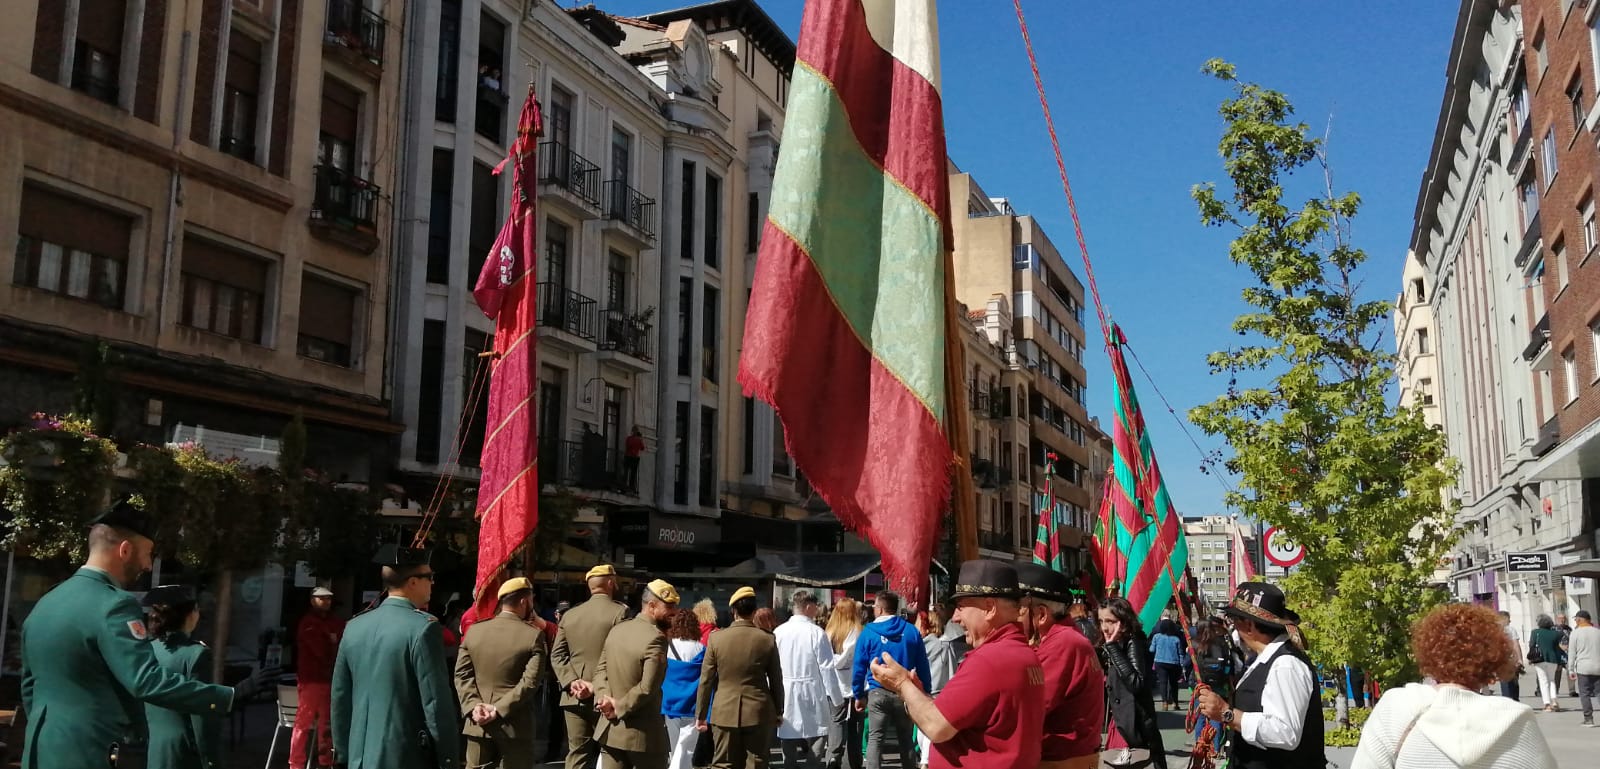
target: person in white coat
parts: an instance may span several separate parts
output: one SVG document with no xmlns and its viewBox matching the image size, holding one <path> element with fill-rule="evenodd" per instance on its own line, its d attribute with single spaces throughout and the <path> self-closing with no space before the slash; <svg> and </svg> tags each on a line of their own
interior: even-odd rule
<svg viewBox="0 0 1600 769">
<path fill-rule="evenodd" d="M 835 705 L 828 735 L 827 769 L 863 769 L 863 735 L 864 713 L 855 709 L 851 689 L 855 648 L 863 625 L 860 613 L 860 604 L 846 596 L 834 604 L 825 630 L 834 653 L 833 671 L 837 674 L 842 700 Z"/>
<path fill-rule="evenodd" d="M 791 597 L 792 617 L 774 631 L 783 675 L 784 717 L 777 730 L 786 769 L 797 769 L 803 762 L 807 769 L 822 769 L 822 741 L 832 720 L 833 704 L 843 699 L 833 667 L 833 649 L 825 631 L 814 622 L 820 607 L 817 598 L 810 591 L 798 590 Z"/>
<path fill-rule="evenodd" d="M 1556 766 L 1556 761 L 1530 707 L 1518 701 L 1476 693 L 1510 668 L 1511 641 L 1504 634 L 1494 613 L 1486 608 L 1461 604 L 1439 606 L 1417 623 L 1412 634 L 1413 650 L 1421 672 L 1437 684 L 1412 684 L 1385 692 L 1365 724 L 1351 769 L 1506 769 Z"/>
</svg>

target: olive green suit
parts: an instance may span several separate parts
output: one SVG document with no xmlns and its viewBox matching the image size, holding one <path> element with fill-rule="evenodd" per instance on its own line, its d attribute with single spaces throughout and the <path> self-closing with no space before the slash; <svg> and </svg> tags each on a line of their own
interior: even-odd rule
<svg viewBox="0 0 1600 769">
<path fill-rule="evenodd" d="M 587 769 L 595 765 L 600 746 L 593 739 L 599 718 L 592 699 L 579 700 L 571 695 L 570 685 L 577 680 L 593 682 L 606 639 L 612 628 L 623 621 L 627 607 L 600 593 L 563 614 L 551 655 L 551 663 L 562 694 L 560 703 L 565 715 L 565 725 L 569 748 L 566 769 Z"/>
<path fill-rule="evenodd" d="M 331 689 L 331 725 L 336 761 L 354 769 L 455 769 L 460 753 L 460 717 L 444 647 L 442 629 L 434 615 L 417 609 L 403 597 L 390 596 L 375 608 L 351 619 L 339 646 Z"/>
<path fill-rule="evenodd" d="M 665 677 L 667 641 L 655 624 L 642 614 L 632 620 L 618 624 L 608 634 L 599 663 L 595 685 L 597 698 L 610 697 L 615 705 L 615 719 L 604 719 L 599 723 L 595 737 L 613 766 L 623 769 L 665 769 L 670 749 L 662 708 L 662 683 Z"/>
<path fill-rule="evenodd" d="M 147 769 L 220 769 L 223 719 L 220 715 L 189 715 L 146 703 L 145 713 L 149 729 Z M 165 669 L 194 680 L 209 681 L 213 656 L 206 646 L 181 632 L 173 632 L 153 642 L 152 647 L 159 664 Z"/>
<path fill-rule="evenodd" d="M 85 566 L 41 598 L 21 628 L 22 699 L 27 721 L 22 759 L 24 769 L 69 769 L 106 767 L 110 755 L 143 722 L 142 701 L 189 714 L 225 714 L 231 709 L 234 693 L 232 688 L 204 683 L 162 668 L 148 639 L 141 608 L 135 598 L 115 584 L 107 573 Z"/>
<path fill-rule="evenodd" d="M 455 672 L 456 689 L 460 702 L 460 711 L 467 718 L 462 729 L 467 741 L 466 765 L 471 769 L 491 765 L 497 760 L 508 769 L 529 769 L 535 764 L 533 754 L 538 684 L 547 664 L 546 635 L 508 611 L 473 624 L 463 638 L 459 648 Z M 473 709 L 480 704 L 494 705 L 500 717 L 484 726 L 479 726 L 470 719 Z"/>
<path fill-rule="evenodd" d="M 713 768 L 718 769 L 741 767 L 760 769 L 767 765 L 771 739 L 781 717 L 784 700 L 782 671 L 774 635 L 741 618 L 726 628 L 710 635 L 697 694 L 696 718 L 710 723 L 714 746 Z"/>
</svg>

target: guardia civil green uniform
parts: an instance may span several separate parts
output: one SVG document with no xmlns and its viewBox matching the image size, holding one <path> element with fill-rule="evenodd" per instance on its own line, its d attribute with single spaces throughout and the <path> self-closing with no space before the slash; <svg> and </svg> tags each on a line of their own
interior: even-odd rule
<svg viewBox="0 0 1600 769">
<path fill-rule="evenodd" d="M 338 649 L 331 691 L 331 723 L 336 763 L 352 769 L 454 769 L 459 764 L 461 720 L 444 646 L 442 627 L 434 616 L 419 609 L 403 597 L 390 596 L 375 608 L 350 619 Z"/>
<path fill-rule="evenodd" d="M 181 713 L 146 703 L 145 712 L 149 733 L 146 769 L 221 769 L 221 738 L 223 719 L 218 715 L 193 715 Z M 210 649 L 181 630 L 172 630 L 152 640 L 153 651 L 162 668 L 194 680 L 210 681 L 212 658 Z M 171 607 L 185 617 L 194 609 L 197 598 L 193 588 L 186 585 L 168 585 L 154 588 L 146 594 L 143 603 L 146 608 Z"/>
<path fill-rule="evenodd" d="M 40 599 L 21 628 L 22 696 L 26 722 L 22 760 L 23 769 L 98 769 L 106 765 L 143 720 L 143 702 L 190 714 L 226 714 L 232 707 L 234 690 L 185 677 L 162 668 L 150 643 L 139 602 L 102 570 L 85 566 Z M 142 526 L 132 522 L 125 510 L 118 518 L 109 513 L 99 521 L 140 535 Z"/>
</svg>

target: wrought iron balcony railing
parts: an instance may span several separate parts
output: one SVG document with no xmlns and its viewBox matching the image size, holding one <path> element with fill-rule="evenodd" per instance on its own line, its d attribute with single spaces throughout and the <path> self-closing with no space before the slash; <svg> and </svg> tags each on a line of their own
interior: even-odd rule
<svg viewBox="0 0 1600 769">
<path fill-rule="evenodd" d="M 605 214 L 607 218 L 622 222 L 643 233 L 652 240 L 655 236 L 655 202 L 630 186 L 623 179 L 604 182 Z"/>
<path fill-rule="evenodd" d="M 571 192 L 586 203 L 596 207 L 600 206 L 600 168 L 563 144 L 555 141 L 549 141 L 539 144 L 539 182 L 554 184 Z"/>
<path fill-rule="evenodd" d="M 546 282 L 537 284 L 538 310 L 539 325 L 562 330 L 584 339 L 592 341 L 596 339 L 596 326 L 597 304 L 595 300 L 573 291 L 568 290 L 561 284 Z"/>
<path fill-rule="evenodd" d="M 375 227 L 376 204 L 380 191 L 379 186 L 334 166 L 320 165 L 315 168 L 314 195 L 311 211 L 311 218 L 361 229 L 371 230 Z"/>
</svg>

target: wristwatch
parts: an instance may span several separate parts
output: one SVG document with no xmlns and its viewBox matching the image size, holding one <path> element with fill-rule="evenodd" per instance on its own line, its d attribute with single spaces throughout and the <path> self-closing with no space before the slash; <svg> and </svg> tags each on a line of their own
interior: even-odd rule
<svg viewBox="0 0 1600 769">
<path fill-rule="evenodd" d="M 1232 727 L 1235 719 L 1235 712 L 1232 708 L 1228 708 L 1223 712 L 1221 722 L 1226 727 Z"/>
</svg>

